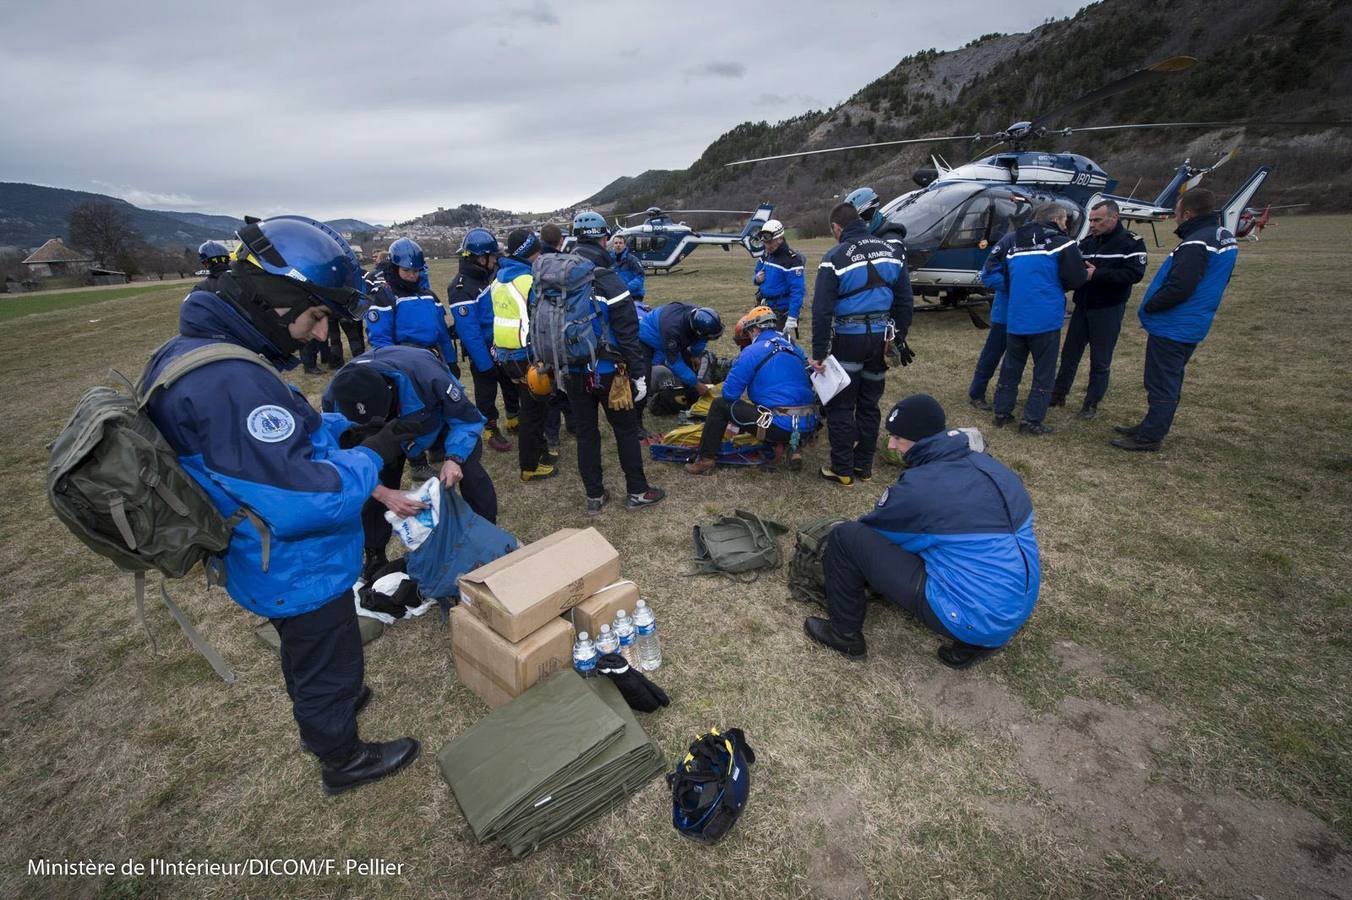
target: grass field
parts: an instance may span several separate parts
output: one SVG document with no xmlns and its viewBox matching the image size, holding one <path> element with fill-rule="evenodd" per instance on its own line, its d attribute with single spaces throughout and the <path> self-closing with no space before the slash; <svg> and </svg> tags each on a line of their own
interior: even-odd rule
<svg viewBox="0 0 1352 900">
<path fill-rule="evenodd" d="M 374 896 L 819 897 L 1352 896 L 1352 555 L 1351 310 L 1343 293 L 1345 217 L 1291 217 L 1257 244 L 1246 243 L 1215 329 L 1192 362 L 1175 430 L 1162 454 L 1126 454 L 1107 446 L 1111 425 L 1140 415 L 1143 334 L 1128 315 L 1109 396 L 1092 424 L 1053 410 L 1054 436 L 1030 439 L 994 429 L 963 400 L 982 337 L 963 314 L 920 314 L 910 336 L 917 362 L 889 378 L 885 404 L 917 390 L 935 394 L 958 425 L 983 425 L 993 453 L 1023 475 L 1034 500 L 1045 578 L 1036 613 L 1006 651 L 966 673 L 951 673 L 934 659 L 937 640 L 890 608 L 870 610 L 868 661 L 856 664 L 808 643 L 779 571 L 748 586 L 683 576 L 693 522 L 739 506 L 790 524 L 827 513 L 856 516 L 876 501 L 891 473 L 849 490 L 813 478 L 825 442 L 809 446 L 804 474 L 735 471 L 695 480 L 675 467 L 651 462 L 649 480 L 671 492 L 662 506 L 630 514 L 614 503 L 596 522 L 659 615 L 666 661 L 657 675 L 674 704 L 642 721 L 673 759 L 707 725 L 742 726 L 758 754 L 751 804 L 733 835 L 711 850 L 673 832 L 665 784 L 655 781 L 612 817 L 520 863 L 477 845 L 433 762 L 436 750 L 488 711 L 453 675 L 448 638 L 434 616 L 396 626 L 367 648 L 367 676 L 377 695 L 361 722 L 366 737 L 418 736 L 425 753 L 406 773 L 331 801 L 321 796 L 316 763 L 300 752 L 275 657 L 250 635 L 251 616 L 197 582 L 179 588 L 185 608 L 240 676 L 224 687 L 157 606 L 149 616 L 162 650 L 153 656 L 134 616 L 130 582 L 58 527 L 43 498 L 44 449 L 83 390 L 115 367 L 133 376 L 174 326 L 181 287 L 11 321 L 0 337 L 6 385 L 0 467 L 9 486 L 1 555 L 8 596 L 0 770 L 0 896 Z M 403 867 L 392 876 L 42 878 L 26 875 L 28 859 L 239 861 L 295 857 L 390 861 Z M 511 454 L 490 456 L 506 527 L 525 541 L 588 521 L 567 441 L 563 478 L 522 486 Z M 732 316 L 749 305 L 747 256 L 703 251 L 688 260 L 694 273 L 650 278 L 649 299 L 709 302 Z M 623 486 L 610 443 L 605 466 L 612 493 Z M 297 383 L 316 401 L 325 380 L 298 375 Z M 440 292 L 451 272 L 444 262 L 433 274 Z M 803 243 L 814 264 L 825 242 Z"/>
<path fill-rule="evenodd" d="M 82 288 L 64 291 L 37 292 L 0 298 L 0 322 L 38 313 L 49 312 L 168 292 L 178 293 L 185 290 L 185 282 L 175 283 L 172 287 L 156 282 L 143 282 L 125 286 Z"/>
</svg>

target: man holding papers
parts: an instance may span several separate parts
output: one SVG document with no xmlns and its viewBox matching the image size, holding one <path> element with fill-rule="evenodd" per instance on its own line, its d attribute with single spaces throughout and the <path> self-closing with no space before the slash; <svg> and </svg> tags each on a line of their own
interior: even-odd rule
<svg viewBox="0 0 1352 900">
<path fill-rule="evenodd" d="M 893 245 L 870 234 L 853 205 L 841 202 L 831 210 L 830 227 L 838 244 L 829 251 L 818 268 L 812 304 L 812 368 L 825 374 L 827 354 L 834 356 L 849 377 L 849 383 L 832 396 L 825 407 L 830 445 L 831 465 L 820 470 L 821 477 L 848 486 L 871 477 L 881 418 L 879 403 L 884 391 L 889 345 L 894 346 L 900 365 L 908 365 L 915 357 L 905 343 L 912 316 L 913 298 L 908 274 Z"/>
</svg>

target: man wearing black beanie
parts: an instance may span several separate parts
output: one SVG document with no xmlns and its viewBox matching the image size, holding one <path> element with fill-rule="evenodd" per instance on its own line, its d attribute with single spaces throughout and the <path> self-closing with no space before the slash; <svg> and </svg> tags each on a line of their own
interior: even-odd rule
<svg viewBox="0 0 1352 900">
<path fill-rule="evenodd" d="M 866 608 L 865 587 L 870 587 L 953 643 L 939 648 L 938 658 L 949 667 L 966 668 L 1005 644 L 1030 616 L 1040 587 L 1040 563 L 1031 500 L 1020 478 L 1003 464 L 971 448 L 965 432 L 946 428 L 944 409 L 929 395 L 913 395 L 897 403 L 886 418 L 890 449 L 903 453 L 907 466 L 895 484 L 885 491 L 873 510 L 856 521 L 842 523 L 830 532 L 824 562 L 829 618 L 808 617 L 803 625 L 809 637 L 850 657 L 864 657 L 867 648 L 862 632 Z"/>
</svg>

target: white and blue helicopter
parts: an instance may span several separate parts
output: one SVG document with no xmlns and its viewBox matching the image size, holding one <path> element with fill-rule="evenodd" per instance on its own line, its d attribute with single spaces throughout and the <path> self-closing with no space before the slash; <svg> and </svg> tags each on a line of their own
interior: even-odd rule
<svg viewBox="0 0 1352 900">
<path fill-rule="evenodd" d="M 755 257 L 764 251 L 759 238 L 760 225 L 771 218 L 773 205 L 761 203 L 755 211 L 735 210 L 679 210 L 673 212 L 693 214 L 734 215 L 749 214 L 749 218 L 740 233 L 697 231 L 684 222 L 673 221 L 670 213 L 657 207 L 651 207 L 642 212 L 616 218 L 616 235 L 623 236 L 629 249 L 648 272 L 669 272 L 697 248 L 703 246 L 720 246 L 726 253 L 733 244 L 739 244 Z M 624 226 L 620 223 L 643 216 L 645 220 L 636 226 Z"/>
<path fill-rule="evenodd" d="M 1195 168 L 1186 159 L 1162 192 L 1151 201 L 1111 193 L 1118 185 L 1095 161 L 1076 153 L 1032 151 L 1029 144 L 1047 137 L 1127 129 L 1243 127 L 1247 125 L 1349 127 L 1352 122 L 1169 122 L 1050 128 L 1050 124 L 1070 111 L 1191 67 L 1197 60 L 1182 55 L 1168 59 L 1125 76 L 1035 119 L 1017 122 L 996 133 L 916 138 L 813 150 L 736 161 L 726 165 L 735 166 L 820 154 L 887 146 L 955 141 L 994 143 L 979 159 L 951 168 L 937 155 L 930 157 L 934 165 L 917 170 L 912 176 L 918 187 L 881 206 L 872 217 L 869 230 L 880 236 L 904 241 L 917 310 L 959 308 L 987 302 L 990 298 L 978 276 L 991 247 L 1009 230 L 1025 220 L 1033 208 L 1045 202 L 1058 202 L 1068 209 L 1070 235 L 1083 237 L 1088 227 L 1086 211 L 1104 198 L 1117 202 L 1123 219 L 1155 223 L 1172 217 L 1177 196 L 1234 156 L 1234 150 L 1211 167 Z M 1240 216 L 1271 170 L 1261 165 L 1222 207 L 1223 220 L 1231 230 L 1237 229 Z M 1003 145 L 1009 149 L 988 155 L 990 149 Z"/>
</svg>

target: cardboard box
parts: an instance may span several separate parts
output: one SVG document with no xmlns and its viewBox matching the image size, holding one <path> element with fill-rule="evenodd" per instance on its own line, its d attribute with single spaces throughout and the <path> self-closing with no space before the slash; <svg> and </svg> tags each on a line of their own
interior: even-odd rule
<svg viewBox="0 0 1352 900">
<path fill-rule="evenodd" d="M 508 641 L 518 642 L 599 590 L 619 580 L 619 561 L 617 552 L 595 528 L 564 529 L 517 550 L 460 577 L 461 604 Z"/>
<path fill-rule="evenodd" d="M 639 596 L 638 587 L 632 581 L 621 581 L 605 588 L 589 597 L 570 610 L 561 615 L 572 623 L 576 631 L 587 631 L 594 640 L 603 624 L 611 624 L 620 608 L 632 615 Z"/>
<path fill-rule="evenodd" d="M 461 604 L 450 611 L 452 653 L 458 679 L 494 708 L 505 704 L 539 681 L 572 664 L 573 632 L 567 623 L 556 618 L 518 643 L 509 642 L 491 629 Z"/>
</svg>

